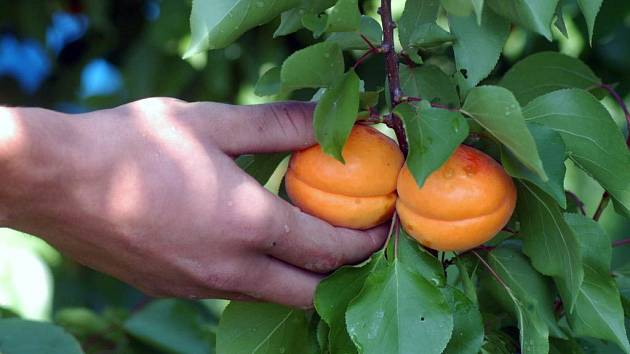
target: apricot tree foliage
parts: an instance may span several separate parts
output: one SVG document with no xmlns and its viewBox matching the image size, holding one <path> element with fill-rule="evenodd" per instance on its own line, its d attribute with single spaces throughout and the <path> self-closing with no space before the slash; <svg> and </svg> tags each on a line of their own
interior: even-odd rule
<svg viewBox="0 0 630 354">
<path fill-rule="evenodd" d="M 585 353 L 592 338 L 613 343 L 625 353 L 630 353 L 619 286 L 628 282 L 621 271 L 611 276 L 612 243 L 597 221 L 611 200 L 617 214 L 630 217 L 630 145 L 600 100 L 609 94 L 622 106 L 629 122 L 630 115 L 616 92 L 580 60 L 551 50 L 532 54 L 514 65 L 502 77 L 494 74 L 508 36 L 516 25 L 552 41 L 552 30 L 567 34 L 560 0 L 407 0 L 398 19 L 393 18 L 391 0 L 381 0 L 377 18 L 362 13 L 358 0 L 194 0 L 191 19 L 192 39 L 187 55 L 228 46 L 248 30 L 280 17 L 275 37 L 306 29 L 319 41 L 290 55 L 282 64 L 262 74 L 255 90 L 258 95 L 272 96 L 304 89 L 316 89 L 313 100 L 318 102 L 313 124 L 321 148 L 337 160 L 354 123 L 384 124 L 392 128 L 419 186 L 462 142 L 480 148 L 502 163 L 518 187 L 517 211 L 508 226 L 490 243 L 463 253 L 437 253 L 419 246 L 407 236 L 393 217 L 391 234 L 385 247 L 362 264 L 343 267 L 320 283 L 316 296 L 315 311 L 303 311 L 270 304 L 230 303 L 221 320 L 217 336 L 217 353 L 403 353 Z M 594 215 L 586 215 L 576 195 L 565 189 L 565 163 L 568 159 L 593 178 L 606 190 Z M 266 182 L 283 155 L 244 156 L 239 162 L 262 183 Z M 360 65 L 373 56 L 382 56 L 384 75 L 380 84 L 368 86 L 358 74 Z M 577 0 L 577 5 L 587 23 L 588 37 L 591 41 L 602 0 Z"/>
</svg>

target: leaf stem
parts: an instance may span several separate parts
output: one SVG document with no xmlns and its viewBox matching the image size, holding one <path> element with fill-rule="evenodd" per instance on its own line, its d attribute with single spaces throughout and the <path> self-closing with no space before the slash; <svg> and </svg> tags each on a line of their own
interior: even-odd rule
<svg viewBox="0 0 630 354">
<path fill-rule="evenodd" d="M 394 31 L 396 25 L 392 17 L 391 0 L 381 0 L 381 5 L 378 12 L 380 14 L 383 26 L 383 41 L 381 48 L 385 56 L 385 63 L 390 97 L 392 109 L 401 103 L 402 92 L 400 84 L 398 57 L 395 50 Z M 395 132 L 401 150 L 406 157 L 408 151 L 408 145 L 402 121 L 399 116 L 389 113 L 392 125 L 392 128 Z"/>
<path fill-rule="evenodd" d="M 607 206 L 609 202 L 610 198 L 610 194 L 608 192 L 604 192 L 601 199 L 599 204 L 593 216 L 593 220 L 598 222 L 603 212 Z"/>
<path fill-rule="evenodd" d="M 388 245 L 391 240 L 397 221 L 397 214 L 395 211 L 392 217 L 390 227 L 389 229 L 387 238 L 383 247 L 383 249 L 387 250 Z"/>
</svg>

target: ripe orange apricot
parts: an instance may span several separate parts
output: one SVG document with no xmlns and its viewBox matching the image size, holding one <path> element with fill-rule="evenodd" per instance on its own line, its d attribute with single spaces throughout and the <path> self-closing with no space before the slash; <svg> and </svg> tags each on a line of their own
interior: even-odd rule
<svg viewBox="0 0 630 354">
<path fill-rule="evenodd" d="M 462 144 L 445 163 L 428 177 L 420 189 L 406 165 L 399 174 L 397 189 L 399 196 L 396 208 L 404 229 L 420 243 L 425 246 L 439 251 L 461 251 L 473 248 L 489 240 L 503 228 L 512 215 L 516 201 L 516 190 L 512 180 L 498 163 L 482 152 Z"/>
<path fill-rule="evenodd" d="M 403 156 L 395 142 L 375 129 L 367 126 L 358 125 L 353 128 L 342 152 L 345 164 L 324 153 L 318 145 L 293 153 L 285 179 L 287 193 L 294 205 L 298 206 L 302 211 L 327 221 L 332 225 L 356 229 L 367 229 L 382 223 L 392 216 L 395 206 L 397 177 L 404 161 Z"/>
</svg>

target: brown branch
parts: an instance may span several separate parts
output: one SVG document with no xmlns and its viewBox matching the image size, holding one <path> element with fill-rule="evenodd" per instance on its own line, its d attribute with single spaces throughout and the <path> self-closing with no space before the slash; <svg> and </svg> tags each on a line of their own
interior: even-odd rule
<svg viewBox="0 0 630 354">
<path fill-rule="evenodd" d="M 607 206 L 609 202 L 610 198 L 610 194 L 608 192 L 604 192 L 601 199 L 599 204 L 593 216 L 593 220 L 598 222 L 603 212 Z"/>
<path fill-rule="evenodd" d="M 392 16 L 391 5 L 391 0 L 381 0 L 381 5 L 378 11 L 381 17 L 383 28 L 383 41 L 381 48 L 385 56 L 385 61 L 389 92 L 392 108 L 396 107 L 401 102 L 402 92 L 400 84 L 398 57 L 395 50 L 394 29 L 396 26 Z M 391 127 L 395 132 L 401 150 L 406 157 L 408 151 L 408 146 L 403 124 L 401 118 L 391 113 L 390 116 L 392 125 Z"/>
</svg>

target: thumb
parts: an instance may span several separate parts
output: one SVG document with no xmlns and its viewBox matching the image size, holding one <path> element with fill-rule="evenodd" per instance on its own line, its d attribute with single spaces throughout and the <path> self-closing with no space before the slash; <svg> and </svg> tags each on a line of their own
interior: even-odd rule
<svg viewBox="0 0 630 354">
<path fill-rule="evenodd" d="M 198 113 L 202 116 L 214 118 L 206 122 L 212 125 L 209 132 L 213 141 L 221 150 L 230 155 L 237 155 L 249 153 L 262 153 L 298 150 L 316 144 L 312 124 L 312 120 L 315 104 L 310 102 L 293 102 L 286 102 L 247 106 L 225 105 L 210 103 L 196 104 L 196 109 L 206 110 Z"/>
</svg>

